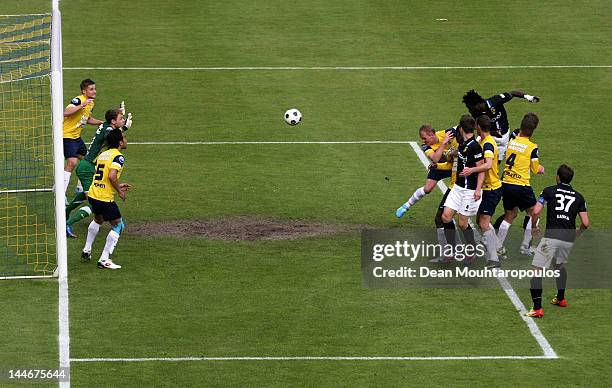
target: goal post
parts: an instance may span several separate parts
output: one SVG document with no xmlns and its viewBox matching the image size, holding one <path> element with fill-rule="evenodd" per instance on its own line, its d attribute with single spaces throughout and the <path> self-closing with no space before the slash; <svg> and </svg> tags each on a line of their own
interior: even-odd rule
<svg viewBox="0 0 612 388">
<path fill-rule="evenodd" d="M 59 20 L 59 8 L 54 6 L 58 0 L 53 0 L 53 14 L 0 15 L 0 279 L 40 278 L 66 276 L 66 247 L 63 181 L 63 143 L 62 139 L 63 105 L 61 50 L 61 24 Z"/>
</svg>

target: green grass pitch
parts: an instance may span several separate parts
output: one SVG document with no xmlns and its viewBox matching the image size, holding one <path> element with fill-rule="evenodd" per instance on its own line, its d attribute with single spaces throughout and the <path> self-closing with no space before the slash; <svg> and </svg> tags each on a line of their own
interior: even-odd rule
<svg viewBox="0 0 612 388">
<path fill-rule="evenodd" d="M 547 174 L 532 179 L 535 191 L 553 183 L 556 166 L 566 162 L 576 169 L 574 185 L 587 198 L 593 228 L 611 228 L 609 143 L 606 129 L 611 121 L 612 71 L 610 67 L 380 70 L 109 70 L 102 67 L 243 67 L 382 66 L 611 65 L 611 2 L 529 1 L 504 2 L 324 1 L 104 1 L 62 1 L 64 66 L 71 69 L 64 70 L 64 101 L 78 94 L 78 82 L 90 76 L 98 85 L 95 118 L 124 99 L 135 123 L 127 134 L 129 142 L 266 141 L 347 141 L 370 140 L 417 141 L 417 127 L 428 121 L 438 128 L 456 124 L 464 110 L 460 96 L 473 87 L 484 96 L 519 88 L 542 97 L 537 106 L 518 99 L 507 104 L 511 126 L 516 128 L 524 112 L 535 111 L 541 118 L 535 137 Z M 425 179 L 423 166 L 408 144 L 130 145 L 125 152 L 127 166 L 121 179 L 134 185 L 121 207 L 127 228 L 115 251 L 116 261 L 125 267 L 119 271 L 100 271 L 78 260 L 89 222 L 76 224 L 78 239 L 69 241 L 70 349 L 72 358 L 152 357 L 327 356 L 537 356 L 543 353 L 501 288 L 481 290 L 368 290 L 361 287 L 359 232 L 281 241 L 224 241 L 189 238 L 152 238 L 130 235 L 130 225 L 156 221 L 207 219 L 241 216 L 392 228 L 430 226 L 441 193 L 436 190 L 399 221 L 393 213 Z M 71 363 L 72 386 L 375 386 L 510 386 L 609 385 L 611 290 L 568 289 L 569 309 L 549 309 L 537 325 L 561 358 L 552 360 L 358 361 L 232 361 Z M 54 368 L 57 364 L 57 281 L 0 281 L 1 338 L 0 370 L 16 367 Z M 0 10 L 3 14 L 48 12 L 48 1 L 3 0 Z M 297 106 L 304 115 L 302 124 L 289 128 L 281 118 L 284 110 Z M 100 254 L 108 228 L 103 227 L 94 246 L 94 255 Z M 530 305 L 529 290 L 516 289 L 524 304 Z M 93 137 L 93 126 L 82 134 L 86 141 Z"/>
</svg>

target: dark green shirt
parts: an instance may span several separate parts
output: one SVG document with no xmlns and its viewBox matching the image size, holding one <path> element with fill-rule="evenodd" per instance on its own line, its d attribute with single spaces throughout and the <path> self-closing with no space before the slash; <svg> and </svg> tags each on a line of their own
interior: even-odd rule
<svg viewBox="0 0 612 388">
<path fill-rule="evenodd" d="M 93 164 L 95 164 L 95 160 L 102 151 L 106 144 L 106 138 L 109 132 L 114 129 L 109 122 L 105 122 L 99 126 L 93 139 L 90 145 L 87 153 L 84 159 L 88 161 Z M 127 129 L 123 129 L 124 131 Z"/>
</svg>

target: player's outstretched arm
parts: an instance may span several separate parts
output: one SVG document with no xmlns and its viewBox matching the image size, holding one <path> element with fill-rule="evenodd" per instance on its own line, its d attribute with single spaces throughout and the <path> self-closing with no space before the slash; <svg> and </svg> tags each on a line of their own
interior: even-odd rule
<svg viewBox="0 0 612 388">
<path fill-rule="evenodd" d="M 520 90 L 517 90 L 513 91 L 508 92 L 514 97 L 523 98 L 530 102 L 539 102 L 540 98 L 538 96 L 532 95 L 527 94 Z"/>
</svg>

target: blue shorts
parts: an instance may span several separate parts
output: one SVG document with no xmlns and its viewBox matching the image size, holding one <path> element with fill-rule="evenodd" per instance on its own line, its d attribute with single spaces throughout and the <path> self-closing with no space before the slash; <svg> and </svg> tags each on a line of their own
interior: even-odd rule
<svg viewBox="0 0 612 388">
<path fill-rule="evenodd" d="M 502 187 L 494 190 L 482 190 L 482 200 L 478 210 L 478 214 L 486 215 L 492 217 L 495 212 L 495 210 L 500 201 L 502 197 Z"/>
<path fill-rule="evenodd" d="M 430 169 L 427 176 L 427 179 L 431 179 L 434 180 L 439 181 L 443 179 L 451 177 L 452 173 L 452 171 L 450 170 L 446 170 Z"/>
<path fill-rule="evenodd" d="M 536 199 L 533 190 L 530 186 L 525 186 L 503 183 L 502 185 L 503 205 L 505 210 L 511 210 L 517 207 L 522 211 L 523 211 L 536 205 Z"/>
<path fill-rule="evenodd" d="M 87 152 L 86 146 L 83 140 L 79 137 L 78 139 L 74 139 L 66 138 L 63 139 L 63 143 L 64 155 L 65 159 L 78 157 L 78 155 L 85 156 Z"/>
<path fill-rule="evenodd" d="M 122 217 L 117 204 L 113 201 L 109 202 L 100 201 L 90 197 L 87 198 L 91 206 L 92 212 L 96 215 L 101 215 L 104 221 L 109 221 L 121 218 Z"/>
</svg>

